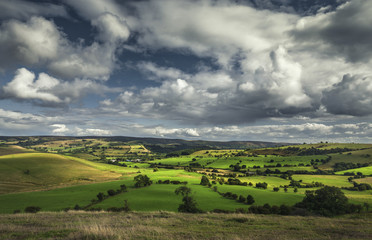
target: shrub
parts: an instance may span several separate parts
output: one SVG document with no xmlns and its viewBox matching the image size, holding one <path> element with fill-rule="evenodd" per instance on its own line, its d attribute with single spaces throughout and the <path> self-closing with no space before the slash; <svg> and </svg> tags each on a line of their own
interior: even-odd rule
<svg viewBox="0 0 372 240">
<path fill-rule="evenodd" d="M 247 204 L 250 205 L 254 203 L 255 201 L 252 195 L 248 195 L 247 198 Z"/>
<path fill-rule="evenodd" d="M 27 207 L 26 207 L 24 211 L 27 213 L 36 213 L 40 211 L 41 209 L 40 207 L 36 206 L 29 206 Z"/>
<path fill-rule="evenodd" d="M 107 192 L 109 196 L 113 196 L 117 194 L 116 193 L 114 190 L 111 189 L 107 191 Z"/>
<path fill-rule="evenodd" d="M 306 195 L 302 202 L 297 203 L 295 206 L 300 208 L 304 208 L 310 211 L 326 216 L 331 216 L 358 211 L 358 207 L 353 206 L 353 204 L 348 204 L 348 199 L 340 189 L 336 187 L 326 186 L 322 188 L 315 191 L 306 191 Z"/>
<path fill-rule="evenodd" d="M 202 176 L 201 180 L 200 185 L 207 186 L 211 185 L 210 184 L 208 177 L 204 176 Z"/>
</svg>

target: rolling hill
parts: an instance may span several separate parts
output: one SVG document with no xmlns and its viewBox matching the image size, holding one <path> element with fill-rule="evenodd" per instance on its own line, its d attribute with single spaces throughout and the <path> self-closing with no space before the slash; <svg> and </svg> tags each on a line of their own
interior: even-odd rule
<svg viewBox="0 0 372 240">
<path fill-rule="evenodd" d="M 29 191 L 48 188 L 52 186 L 61 186 L 78 184 L 117 179 L 121 174 L 104 171 L 95 168 L 84 163 L 86 160 L 77 160 L 59 155 L 46 153 L 19 153 L 17 154 L 11 154 L 0 156 L 0 194 L 24 191 Z"/>
</svg>

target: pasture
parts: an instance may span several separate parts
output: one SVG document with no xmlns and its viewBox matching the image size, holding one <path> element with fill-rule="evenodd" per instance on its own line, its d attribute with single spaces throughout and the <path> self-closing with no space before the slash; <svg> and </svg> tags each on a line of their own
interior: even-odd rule
<svg viewBox="0 0 372 240">
<path fill-rule="evenodd" d="M 186 214 L 167 212 L 149 212 L 119 213 L 71 211 L 67 212 L 46 212 L 34 214 L 0 214 L 0 239 L 65 239 L 69 240 L 78 239 L 111 239 L 190 239 L 258 239 L 262 240 L 301 239 L 319 240 L 332 239 L 370 239 L 372 235 L 372 214 L 350 215 L 334 218 L 330 218 L 310 216 L 306 217 L 292 216 L 261 215 L 245 214 L 218 214 L 214 213 L 204 214 Z"/>
</svg>

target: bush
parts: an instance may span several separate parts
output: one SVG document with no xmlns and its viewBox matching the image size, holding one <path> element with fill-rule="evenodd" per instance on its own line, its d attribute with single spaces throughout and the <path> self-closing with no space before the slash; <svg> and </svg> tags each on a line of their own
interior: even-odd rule
<svg viewBox="0 0 372 240">
<path fill-rule="evenodd" d="M 27 213 L 36 213 L 40 211 L 41 209 L 40 207 L 36 206 L 29 206 L 27 207 L 26 207 L 24 211 Z"/>
<path fill-rule="evenodd" d="M 111 189 L 107 191 L 107 192 L 109 196 L 113 196 L 117 194 L 116 193 L 114 190 Z"/>
<path fill-rule="evenodd" d="M 252 195 L 248 195 L 247 198 L 247 204 L 250 205 L 254 203 L 255 201 Z"/>
<path fill-rule="evenodd" d="M 210 184 L 209 180 L 206 176 L 202 176 L 201 180 L 200 185 L 207 186 L 211 185 Z"/>
<path fill-rule="evenodd" d="M 261 183 L 256 183 L 256 188 L 258 188 L 267 189 L 267 185 L 269 185 L 265 182 Z"/>
</svg>

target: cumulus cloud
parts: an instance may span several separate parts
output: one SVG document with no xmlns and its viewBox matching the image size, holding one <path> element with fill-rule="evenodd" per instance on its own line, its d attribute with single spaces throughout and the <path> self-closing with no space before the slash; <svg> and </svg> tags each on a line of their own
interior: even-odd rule
<svg viewBox="0 0 372 240">
<path fill-rule="evenodd" d="M 323 94 L 322 102 L 326 107 L 328 112 L 335 114 L 341 114 L 359 116 L 363 116 L 367 115 L 372 114 L 372 81 L 371 77 L 354 76 L 350 75 L 344 75 L 342 81 L 334 85 L 329 89 L 324 91 Z"/>
<path fill-rule="evenodd" d="M 104 104 L 105 109 L 112 108 L 122 112 L 124 111 L 131 115 L 179 120 L 196 124 L 205 124 L 212 123 L 221 124 L 250 122 L 260 118 L 280 116 L 291 116 L 300 112 L 307 112 L 314 111 L 312 99 L 307 96 L 303 89 L 301 81 L 302 66 L 298 63 L 294 62 L 283 47 L 279 47 L 267 53 L 267 57 L 270 61 L 266 68 L 259 68 L 253 73 L 247 71 L 240 75 L 237 75 L 225 70 L 202 70 L 194 74 L 185 73 L 178 69 L 162 67 L 152 63 L 142 62 L 139 67 L 144 70 L 145 74 L 151 75 L 152 79 L 161 83 L 159 87 L 148 87 L 136 92 L 128 90 L 124 92 L 114 101 L 110 101 L 110 105 Z"/>
<path fill-rule="evenodd" d="M 54 23 L 40 17 L 32 17 L 28 22 L 24 23 L 17 20 L 11 20 L 3 23 L 0 27 L 0 53 L 2 56 L 0 59 L 0 69 L 16 63 L 27 64 L 41 64 L 45 63 L 49 60 L 54 59 L 58 57 L 58 49 L 60 45 L 64 44 L 63 38 Z"/>
<path fill-rule="evenodd" d="M 84 79 L 83 80 L 77 79 L 71 82 L 64 82 L 53 77 L 45 73 L 40 73 L 37 79 L 34 73 L 24 68 L 21 68 L 16 71 L 15 77 L 2 88 L 2 99 L 13 99 L 21 101 L 29 101 L 41 106 L 62 106 L 78 100 L 88 93 L 101 94 L 108 92 L 114 92 L 120 89 L 110 88 L 96 82 Z"/>
<path fill-rule="evenodd" d="M 290 124 L 271 124 L 265 125 L 243 126 L 232 125 L 226 126 L 205 127 L 195 128 L 175 128 L 160 126 L 150 127 L 135 125 L 137 126 L 131 126 L 138 132 L 153 136 L 173 138 L 199 139 L 218 140 L 249 140 L 266 141 L 289 142 L 305 142 L 334 141 L 350 142 L 357 141 L 371 141 L 370 135 L 372 131 L 372 125 L 365 122 L 363 122 L 356 124 L 327 124 L 310 122 L 312 123 Z"/>
<path fill-rule="evenodd" d="M 217 61 L 223 66 L 227 66 L 233 56 L 247 51 L 256 53 L 270 49 L 283 39 L 283 32 L 290 30 L 290 26 L 298 19 L 292 15 L 264 11 L 258 11 L 248 6 L 240 6 L 231 4 L 227 2 L 203 1 L 198 1 L 198 5 L 190 1 L 173 1 L 165 0 L 161 1 L 140 2 L 136 4 L 139 15 L 139 19 L 137 23 L 133 24 L 136 30 L 140 32 L 139 41 L 142 44 L 154 48 L 171 48 L 186 49 L 200 56 L 209 56 L 216 57 Z M 264 23 L 261 19 L 265 19 Z"/>
<path fill-rule="evenodd" d="M 63 134 L 70 131 L 66 126 L 67 125 L 61 124 L 54 124 L 50 126 L 54 128 L 56 128 L 51 132 L 54 134 Z"/>
<path fill-rule="evenodd" d="M 136 67 L 139 71 L 147 77 L 147 79 L 156 81 L 161 82 L 165 80 L 169 80 L 181 78 L 186 79 L 184 78 L 189 78 L 189 75 L 185 73 L 178 69 L 170 67 L 162 67 L 152 62 L 139 62 Z"/>
<path fill-rule="evenodd" d="M 130 32 L 127 25 L 125 21 L 122 20 L 118 17 L 114 15 L 109 13 L 105 13 L 92 21 L 92 25 L 98 28 L 99 32 L 99 34 L 97 37 L 100 41 L 105 42 L 112 42 L 114 43 L 118 41 L 125 41 L 129 38 Z"/>
<path fill-rule="evenodd" d="M 103 136 L 112 135 L 112 132 L 110 130 L 98 129 L 99 128 L 92 129 L 94 128 L 82 129 L 77 127 L 75 130 L 75 134 L 79 136 Z"/>
</svg>

